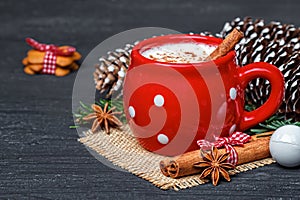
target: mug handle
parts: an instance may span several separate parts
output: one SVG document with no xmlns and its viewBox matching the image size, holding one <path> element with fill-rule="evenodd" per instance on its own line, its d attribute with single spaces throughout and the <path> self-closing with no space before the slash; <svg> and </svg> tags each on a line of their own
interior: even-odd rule
<svg viewBox="0 0 300 200">
<path fill-rule="evenodd" d="M 271 88 L 270 96 L 264 104 L 260 107 L 254 110 L 249 112 L 244 110 L 239 125 L 240 130 L 245 130 L 265 120 L 275 113 L 279 107 L 281 105 L 284 93 L 284 78 L 282 74 L 278 68 L 268 63 L 262 62 L 258 62 L 256 63 L 252 63 L 238 69 L 239 77 L 241 85 L 241 89 L 244 91 L 250 81 L 257 78 L 262 78 L 266 79 L 270 82 Z"/>
</svg>

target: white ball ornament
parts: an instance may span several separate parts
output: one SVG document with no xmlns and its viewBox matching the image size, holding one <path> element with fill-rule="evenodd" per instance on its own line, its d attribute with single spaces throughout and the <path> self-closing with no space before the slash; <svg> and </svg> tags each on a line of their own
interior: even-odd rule
<svg viewBox="0 0 300 200">
<path fill-rule="evenodd" d="M 300 127 L 295 125 L 286 125 L 279 128 L 275 131 L 271 137 L 270 142 L 270 151 L 273 158 L 275 160 L 281 165 L 287 167 L 295 167 L 300 165 Z"/>
</svg>

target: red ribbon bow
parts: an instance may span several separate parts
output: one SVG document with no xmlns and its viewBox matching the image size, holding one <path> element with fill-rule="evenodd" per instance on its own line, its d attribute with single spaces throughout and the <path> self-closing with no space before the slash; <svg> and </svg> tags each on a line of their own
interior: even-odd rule
<svg viewBox="0 0 300 200">
<path fill-rule="evenodd" d="M 71 56 L 76 50 L 75 48 L 70 46 L 63 48 L 59 48 L 59 47 L 52 44 L 46 44 L 40 43 L 35 40 L 31 38 L 26 38 L 26 42 L 33 48 L 39 51 L 45 52 L 45 55 L 43 61 L 43 66 L 42 73 L 47 74 L 55 74 L 56 67 L 56 63 L 57 55 L 64 56 Z"/>
<path fill-rule="evenodd" d="M 47 52 L 51 52 L 57 55 L 66 56 L 71 56 L 76 50 L 77 49 L 71 46 L 68 46 L 64 48 L 59 48 L 58 46 L 51 44 L 46 44 L 40 43 L 35 40 L 31 38 L 26 38 L 26 42 L 33 48 L 40 51 Z"/>
<path fill-rule="evenodd" d="M 197 143 L 200 147 L 200 148 L 205 147 L 209 147 L 213 145 L 214 146 L 218 148 L 224 147 L 226 148 L 226 152 L 228 152 L 231 154 L 230 155 L 227 161 L 232 164 L 235 165 L 238 163 L 238 155 L 236 151 L 233 147 L 234 146 L 242 146 L 251 139 L 251 136 L 241 132 L 236 132 L 231 135 L 232 136 L 226 137 L 216 137 L 216 141 L 214 142 L 210 142 L 206 140 L 198 140 Z"/>
</svg>

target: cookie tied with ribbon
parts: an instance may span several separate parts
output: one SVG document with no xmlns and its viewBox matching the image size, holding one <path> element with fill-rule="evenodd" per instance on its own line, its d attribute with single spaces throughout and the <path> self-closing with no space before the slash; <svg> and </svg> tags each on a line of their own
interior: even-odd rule
<svg viewBox="0 0 300 200">
<path fill-rule="evenodd" d="M 31 38 L 26 38 L 26 42 L 33 48 L 27 52 L 27 57 L 23 59 L 24 71 L 27 74 L 33 75 L 34 74 L 49 74 L 59 76 L 64 76 L 68 74 L 72 71 L 78 70 L 79 67 L 76 61 L 80 60 L 81 56 L 79 52 L 77 52 L 75 48 L 71 46 L 58 46 L 51 44 L 46 44 L 40 43 L 35 40 Z"/>
</svg>

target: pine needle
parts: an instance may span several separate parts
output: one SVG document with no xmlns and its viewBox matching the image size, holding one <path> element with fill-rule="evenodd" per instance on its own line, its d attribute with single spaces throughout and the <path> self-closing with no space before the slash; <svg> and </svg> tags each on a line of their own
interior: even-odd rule
<svg viewBox="0 0 300 200">
<path fill-rule="evenodd" d="M 285 119 L 285 117 L 277 114 L 276 114 L 263 122 L 264 123 L 259 123 L 258 128 L 256 128 L 250 129 L 250 132 L 257 134 L 258 134 L 270 131 L 274 131 L 279 128 L 286 125 L 293 125 L 300 126 L 300 122 L 296 122 L 292 120 L 294 119 Z"/>
</svg>

